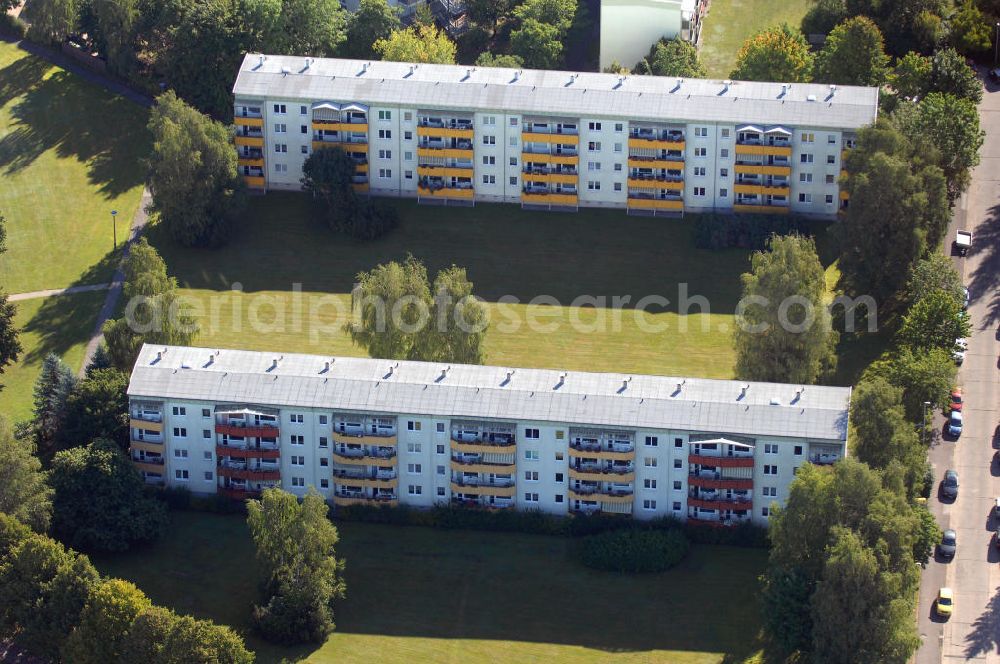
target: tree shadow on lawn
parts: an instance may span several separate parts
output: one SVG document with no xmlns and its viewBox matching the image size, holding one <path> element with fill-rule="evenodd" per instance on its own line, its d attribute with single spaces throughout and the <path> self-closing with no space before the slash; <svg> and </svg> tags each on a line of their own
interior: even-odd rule
<svg viewBox="0 0 1000 664">
<path fill-rule="evenodd" d="M 141 162 L 148 153 L 151 139 L 145 127 L 146 111 L 121 97 L 108 92 L 61 69 L 54 69 L 50 75 L 44 76 L 51 65 L 29 55 L 0 70 L 0 101 L 15 103 L 10 112 L 12 120 L 9 133 L 0 140 L 0 171 L 10 176 L 29 167 L 46 151 L 54 148 L 60 159 L 72 158 L 86 164 L 89 182 L 98 186 L 101 194 L 107 198 L 113 198 L 145 182 L 145 171 Z"/>
</svg>

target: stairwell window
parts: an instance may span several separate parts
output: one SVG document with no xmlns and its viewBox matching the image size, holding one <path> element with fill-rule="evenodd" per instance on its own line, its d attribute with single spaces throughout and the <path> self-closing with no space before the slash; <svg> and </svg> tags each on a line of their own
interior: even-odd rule
<svg viewBox="0 0 1000 664">
<path fill-rule="evenodd" d="M 708 127 L 695 127 L 695 136 L 698 137 L 703 137 L 703 138 L 708 136 Z"/>
<path fill-rule="evenodd" d="M 483 138 L 483 145 L 495 145 L 496 139 L 494 135 L 485 135 L 481 138 Z"/>
<path fill-rule="evenodd" d="M 658 447 L 658 436 L 645 436 L 645 446 L 650 447 Z"/>
<path fill-rule="evenodd" d="M 539 456 L 539 452 L 536 450 L 525 450 L 524 459 L 532 461 L 538 461 L 540 457 Z"/>
<path fill-rule="evenodd" d="M 392 139 L 392 131 L 387 129 L 379 129 L 378 132 L 378 139 Z"/>
<path fill-rule="evenodd" d="M 174 427 L 172 431 L 174 438 L 186 438 L 187 434 L 186 428 L 182 427 Z"/>
<path fill-rule="evenodd" d="M 286 114 L 286 104 L 273 104 L 273 112 L 277 114 Z"/>
<path fill-rule="evenodd" d="M 764 465 L 763 474 L 766 475 L 778 475 L 778 466 L 774 465 Z"/>
<path fill-rule="evenodd" d="M 408 474 L 422 474 L 422 465 L 418 463 L 411 463 L 407 465 L 407 470 Z"/>
<path fill-rule="evenodd" d="M 643 463 L 644 467 L 657 467 L 657 457 L 644 457 Z"/>
<path fill-rule="evenodd" d="M 422 495 L 422 485 L 408 485 L 408 495 Z"/>
<path fill-rule="evenodd" d="M 292 477 L 292 486 L 302 488 L 305 486 L 304 478 L 300 477 Z"/>
<path fill-rule="evenodd" d="M 656 510 L 656 500 L 643 500 L 643 510 Z"/>
<path fill-rule="evenodd" d="M 539 502 L 539 493 L 531 493 L 529 492 L 524 494 L 524 500 L 527 502 Z"/>
<path fill-rule="evenodd" d="M 527 481 L 537 482 L 539 479 L 539 475 L 538 471 L 524 471 L 524 479 Z"/>
<path fill-rule="evenodd" d="M 186 481 L 189 479 L 189 470 L 184 470 L 179 469 L 175 471 L 175 480 Z"/>
<path fill-rule="evenodd" d="M 645 479 L 643 485 L 645 489 L 657 489 L 657 481 L 654 479 Z"/>
<path fill-rule="evenodd" d="M 186 416 L 186 407 L 180 407 L 174 406 L 172 409 L 172 414 L 176 416 Z"/>
<path fill-rule="evenodd" d="M 674 459 L 673 464 L 673 468 L 676 469 L 682 469 L 683 467 L 683 463 L 681 459 Z"/>
<path fill-rule="evenodd" d="M 177 458 L 188 458 L 188 450 L 184 449 L 174 449 L 174 456 Z"/>
<path fill-rule="evenodd" d="M 422 447 L 420 443 L 415 443 L 411 442 L 407 444 L 407 452 L 410 453 L 418 454 L 422 452 Z"/>
<path fill-rule="evenodd" d="M 378 110 L 378 119 L 381 121 L 386 121 L 391 120 L 392 116 L 391 111 L 387 110 Z"/>
</svg>

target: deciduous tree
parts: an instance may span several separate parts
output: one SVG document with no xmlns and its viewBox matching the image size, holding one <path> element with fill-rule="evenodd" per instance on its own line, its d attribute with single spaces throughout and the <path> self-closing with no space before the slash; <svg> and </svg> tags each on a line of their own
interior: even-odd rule
<svg viewBox="0 0 1000 664">
<path fill-rule="evenodd" d="M 484 338 L 488 327 L 488 315 L 485 306 L 473 296 L 473 283 L 468 280 L 465 269 L 453 265 L 437 274 L 432 288 L 433 302 L 430 308 L 430 322 L 425 331 L 418 336 L 411 354 L 411 358 L 427 361 L 450 362 L 468 364 L 482 364 L 485 360 Z"/>
<path fill-rule="evenodd" d="M 346 326 L 353 342 L 365 348 L 370 356 L 376 358 L 409 358 L 415 341 L 416 331 L 427 325 L 429 320 L 430 289 L 426 269 L 423 264 L 410 255 L 403 263 L 391 262 L 377 266 L 369 272 L 363 272 L 357 275 L 358 286 L 352 296 L 357 319 Z"/>
<path fill-rule="evenodd" d="M 945 48 L 935 52 L 931 59 L 931 68 L 927 92 L 939 92 L 953 95 L 960 98 L 968 99 L 977 104 L 982 100 L 983 92 L 983 86 L 972 69 L 966 63 L 964 58 L 953 48 Z"/>
<path fill-rule="evenodd" d="M 932 408 L 944 408 L 947 404 L 951 388 L 955 385 L 957 371 L 951 355 L 951 351 L 938 348 L 927 349 L 902 346 L 892 353 L 881 357 L 870 365 L 864 376 L 880 376 L 903 391 L 902 401 L 905 408 L 906 417 L 915 425 L 923 424 L 928 415 L 924 403 L 929 402 Z"/>
<path fill-rule="evenodd" d="M 389 5 L 387 0 L 361 0 L 358 9 L 350 14 L 347 23 L 346 39 L 343 45 L 342 49 L 347 57 L 360 58 L 376 58 L 377 54 L 372 46 L 378 41 L 387 39 L 401 27 L 399 12 L 397 8 Z"/>
<path fill-rule="evenodd" d="M 926 295 L 936 292 L 943 292 L 957 303 L 962 303 L 964 299 L 962 277 L 955 268 L 951 259 L 939 252 L 932 252 L 927 257 L 917 261 L 910 274 L 906 290 L 910 307 Z"/>
<path fill-rule="evenodd" d="M 826 290 L 824 270 L 818 258 L 813 239 L 790 235 L 771 237 L 768 251 L 754 253 L 751 258 L 751 272 L 743 275 L 743 301 L 751 303 L 743 309 L 735 335 L 737 375 L 740 379 L 795 383 L 812 383 L 831 369 L 836 363 L 835 349 L 837 334 L 832 328 L 829 312 L 823 301 Z"/>
<path fill-rule="evenodd" d="M 730 77 L 739 80 L 755 81 L 806 82 L 811 80 L 813 71 L 813 56 L 802 33 L 785 24 L 757 32 L 745 41 L 738 54 L 736 66 Z"/>
<path fill-rule="evenodd" d="M 338 0 L 282 0 L 282 9 L 277 33 L 271 44 L 273 52 L 289 55 L 297 55 L 334 56 L 345 39 L 346 13 Z"/>
<path fill-rule="evenodd" d="M 926 351 L 936 348 L 950 352 L 954 349 L 956 339 L 968 337 L 971 330 L 970 320 L 967 312 L 963 310 L 961 304 L 948 294 L 941 291 L 936 291 L 928 294 L 918 300 L 905 315 L 899 334 L 900 342 L 913 348 Z"/>
<path fill-rule="evenodd" d="M 23 16 L 29 23 L 29 35 L 37 41 L 54 43 L 63 41 L 74 30 L 77 18 L 78 6 L 77 0 L 32 0 L 24 9 Z"/>
<path fill-rule="evenodd" d="M 862 15 L 847 20 L 840 24 L 829 34 L 823 47 L 816 59 L 816 80 L 820 82 L 846 85 L 879 86 L 885 81 L 887 75 L 889 59 L 885 53 L 882 35 L 878 28 L 872 20 Z"/>
<path fill-rule="evenodd" d="M 514 16 L 523 22 L 533 21 L 554 27 L 561 35 L 565 35 L 571 26 L 577 10 L 577 0 L 525 0 L 519 6 L 514 9 Z"/>
<path fill-rule="evenodd" d="M 0 288 L 0 374 L 4 373 L 6 367 L 17 360 L 22 349 L 18 336 L 18 331 L 14 323 L 16 308 L 13 303 L 8 301 L 8 295 Z M 0 255 L 6 252 L 6 226 L 4 217 L 0 214 Z M 0 392 L 4 386 L 0 384 Z"/>
<path fill-rule="evenodd" d="M 991 27 L 985 16 L 973 0 L 964 0 L 951 18 L 951 41 L 959 52 L 965 54 L 976 54 L 986 52 L 990 49 L 992 42 Z"/>
<path fill-rule="evenodd" d="M 541 22 L 532 18 L 523 21 L 520 27 L 512 32 L 510 40 L 512 52 L 524 62 L 525 66 L 538 69 L 553 69 L 559 66 L 562 61 L 563 46 L 561 33 L 556 26 Z"/>
<path fill-rule="evenodd" d="M 98 34 L 93 36 L 99 43 L 105 56 L 108 69 L 117 75 L 125 77 L 129 76 L 135 68 L 137 49 L 135 44 L 136 34 L 136 24 L 139 19 L 140 8 L 138 0 L 100 0 L 91 3 Z"/>
<path fill-rule="evenodd" d="M 678 38 L 672 39 L 662 39 L 652 46 L 648 56 L 635 65 L 633 72 L 637 74 L 649 74 L 659 76 L 672 76 L 696 78 L 707 76 L 706 71 L 699 61 L 697 48 L 689 41 Z"/>
<path fill-rule="evenodd" d="M 915 52 L 909 52 L 897 61 L 889 78 L 889 83 L 900 96 L 907 98 L 921 98 L 926 92 L 931 84 L 932 63 L 930 58 Z"/>
<path fill-rule="evenodd" d="M 69 636 L 63 648 L 63 660 L 77 664 L 107 664 L 121 661 L 122 647 L 132 625 L 138 616 L 152 607 L 152 603 L 146 595 L 130 582 L 119 579 L 103 579 L 94 584 L 91 588 L 76 628 Z"/>
<path fill-rule="evenodd" d="M 523 60 L 520 56 L 508 54 L 497 54 L 487 51 L 480 54 L 477 58 L 475 64 L 479 67 L 493 67 L 517 69 L 524 66 Z"/>
<path fill-rule="evenodd" d="M 482 27 L 487 29 L 494 34 L 500 22 L 510 17 L 512 7 L 516 0 L 466 0 L 465 4 L 468 19 Z"/>
<path fill-rule="evenodd" d="M 318 213 L 332 229 L 345 233 L 358 240 L 373 240 L 383 236 L 398 225 L 398 214 L 395 207 L 382 201 L 360 198 L 353 189 L 352 178 L 355 172 L 355 161 L 338 146 L 314 151 L 306 160 L 303 166 L 302 189 L 312 195 Z"/>
<path fill-rule="evenodd" d="M 979 153 L 985 134 L 980 128 L 978 109 L 971 100 L 944 93 L 932 92 L 915 104 L 902 104 L 893 115 L 893 120 L 913 142 L 929 142 L 936 147 L 937 162 L 941 167 L 949 184 L 949 191 L 953 199 L 966 189 L 970 180 L 970 172 L 980 161 Z"/>
<path fill-rule="evenodd" d="M 802 20 L 801 27 L 802 32 L 807 35 L 820 34 L 825 35 L 831 32 L 834 28 L 848 17 L 848 13 L 845 0 L 819 0 L 811 6 Z"/>
<path fill-rule="evenodd" d="M 0 512 L 10 515 L 39 532 L 46 532 L 50 523 L 52 507 L 51 503 L 52 491 L 48 486 L 46 475 L 42 470 L 40 461 L 33 454 L 33 443 L 28 439 L 17 439 L 6 420 L 0 416 Z"/>
<path fill-rule="evenodd" d="M 179 616 L 165 608 L 154 606 L 137 615 L 121 645 L 121 664 L 148 664 L 192 662 L 200 664 L 254 664 L 254 654 L 247 650 L 241 637 L 230 628 L 204 620 L 196 620 L 187 616 Z"/>
<path fill-rule="evenodd" d="M 415 25 L 409 28 L 394 31 L 388 38 L 377 40 L 373 45 L 373 49 L 383 60 L 401 62 L 448 64 L 455 64 L 456 47 L 446 34 L 433 25 Z"/>
</svg>

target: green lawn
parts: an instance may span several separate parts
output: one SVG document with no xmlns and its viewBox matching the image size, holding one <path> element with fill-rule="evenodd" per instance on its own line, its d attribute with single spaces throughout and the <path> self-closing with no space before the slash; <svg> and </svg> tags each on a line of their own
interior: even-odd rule
<svg viewBox="0 0 1000 664">
<path fill-rule="evenodd" d="M 24 351 L 19 361 L 8 368 L 0 377 L 0 382 L 4 387 L 0 394 L 0 415 L 15 421 L 29 417 L 32 409 L 32 389 L 44 357 L 51 351 L 59 355 L 76 371 L 80 366 L 86 345 L 105 297 L 105 292 L 100 291 L 35 299 L 18 302 L 16 322 L 21 331 L 20 338 Z"/>
<path fill-rule="evenodd" d="M 804 15 L 813 4 L 813 0 L 712 0 L 710 10 L 704 24 L 701 36 L 700 57 L 710 76 L 719 79 L 728 78 L 735 65 L 737 54 L 744 41 L 754 33 L 764 28 L 784 22 L 798 28 Z"/>
<path fill-rule="evenodd" d="M 15 293 L 107 281 L 111 273 L 112 232 L 110 210 L 118 210 L 118 241 L 123 239 L 139 202 L 144 174 L 140 161 L 148 152 L 150 140 L 145 128 L 147 111 L 38 58 L 26 54 L 11 43 L 0 41 L 0 215 L 6 216 L 9 252 L 0 259 L 0 286 L 8 292 Z"/>
<path fill-rule="evenodd" d="M 766 563 L 766 551 L 696 545 L 686 561 L 668 573 L 624 577 L 585 569 L 569 555 L 570 540 L 536 536 L 455 531 L 342 523 L 339 553 L 347 560 L 347 598 L 339 603 L 336 634 L 320 648 L 280 649 L 249 638 L 263 664 L 287 657 L 317 663 L 344 664 L 495 661 L 500 662 L 668 662 L 672 664 L 701 664 L 744 661 L 761 651 L 756 578 Z M 170 536 L 154 547 L 138 552 L 94 560 L 101 572 L 132 580 L 158 603 L 234 626 L 246 635 L 248 610 L 255 593 L 254 559 L 244 521 L 240 516 L 174 513 Z"/>
</svg>

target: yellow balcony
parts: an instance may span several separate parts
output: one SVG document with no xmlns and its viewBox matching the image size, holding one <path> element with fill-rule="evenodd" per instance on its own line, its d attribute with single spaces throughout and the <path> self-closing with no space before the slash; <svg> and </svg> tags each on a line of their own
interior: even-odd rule
<svg viewBox="0 0 1000 664">
<path fill-rule="evenodd" d="M 347 434 L 349 433 L 334 432 L 333 435 L 334 442 L 338 443 L 360 445 L 385 446 L 395 446 L 397 443 L 397 436 L 357 435 Z"/>
<path fill-rule="evenodd" d="M 792 152 L 791 146 L 765 145 L 755 145 L 737 144 L 735 148 L 736 155 L 757 155 L 780 156 L 791 156 Z"/>
<path fill-rule="evenodd" d="M 522 152 L 522 161 L 526 163 L 552 164 L 575 165 L 579 164 L 579 155 L 550 155 Z"/>
<path fill-rule="evenodd" d="M 376 466 L 382 468 L 394 468 L 396 465 L 396 457 L 386 458 L 367 456 L 360 457 L 343 455 L 333 452 L 333 461 L 337 464 L 357 466 Z"/>
<path fill-rule="evenodd" d="M 790 209 L 786 206 L 762 205 L 736 204 L 733 206 L 734 212 L 745 213 L 770 214 L 787 214 Z"/>
<path fill-rule="evenodd" d="M 473 166 L 465 167 L 455 167 L 433 166 L 423 165 L 425 166 L 418 166 L 417 172 L 418 176 L 441 177 L 457 177 L 474 178 Z"/>
<path fill-rule="evenodd" d="M 683 181 L 661 180 L 629 177 L 627 181 L 628 187 L 632 188 L 659 189 L 679 191 L 683 191 L 684 187 Z"/>
<path fill-rule="evenodd" d="M 667 210 L 674 210 L 679 211 L 684 209 L 684 200 L 647 199 L 630 197 L 627 202 L 627 207 L 638 209 Z M 597 458 L 608 458 L 598 456 L 594 453 Z M 588 456 L 592 453 L 586 453 Z M 581 455 L 585 454 L 580 452 Z"/>
<path fill-rule="evenodd" d="M 420 147 L 417 151 L 418 157 L 450 158 L 471 160 L 473 157 L 473 149 L 441 148 Z"/>
<path fill-rule="evenodd" d="M 451 490 L 453 494 L 458 493 L 469 495 L 483 496 L 514 497 L 517 488 L 513 485 L 505 487 L 485 485 L 475 485 L 459 484 L 455 482 L 451 482 Z"/>
<path fill-rule="evenodd" d="M 571 467 L 568 474 L 570 479 L 586 481 L 601 482 L 633 483 L 635 479 L 635 472 L 622 473 L 618 473 L 594 471 L 578 470 Z"/>
<path fill-rule="evenodd" d="M 378 489 L 396 489 L 398 485 L 398 478 L 387 479 L 339 477 L 334 476 L 333 480 L 336 485 L 343 486 L 358 487 Z"/>
<path fill-rule="evenodd" d="M 163 430 L 163 422 L 152 422 L 137 418 L 131 418 L 129 422 L 129 428 L 143 429 L 151 431 L 162 432 Z"/>
<path fill-rule="evenodd" d="M 368 154 L 368 144 L 364 143 L 343 143 L 339 145 L 347 152 L 354 154 Z"/>
<path fill-rule="evenodd" d="M 250 166 L 264 168 L 264 160 L 262 157 L 258 158 L 242 157 L 238 157 L 238 164 L 242 166 Z"/>
<path fill-rule="evenodd" d="M 578 196 L 574 194 L 568 194 L 548 193 L 544 194 L 522 193 L 521 198 L 521 203 L 529 203 L 547 205 L 569 205 L 576 206 L 578 203 Z"/>
<path fill-rule="evenodd" d="M 684 150 L 686 144 L 685 141 L 673 141 L 649 139 L 630 137 L 628 141 L 629 148 L 644 149 L 682 150 Z"/>
<path fill-rule="evenodd" d="M 842 163 L 847 157 L 850 150 L 848 149 L 843 149 L 840 154 Z"/>
<path fill-rule="evenodd" d="M 747 174 L 770 175 L 789 175 L 792 167 L 788 166 L 747 164 L 735 164 L 734 169 L 737 174 L 743 173 Z"/>
<path fill-rule="evenodd" d="M 355 167 L 355 174 L 367 174 L 369 171 L 369 167 L 367 163 L 363 164 L 357 164 Z"/>
<path fill-rule="evenodd" d="M 627 163 L 630 168 L 650 168 L 655 169 L 678 170 L 683 172 L 684 168 L 684 161 L 661 159 L 646 159 L 634 157 L 630 157 Z"/>
<path fill-rule="evenodd" d="M 841 169 L 839 173 L 839 177 L 843 178 L 847 177 L 848 174 L 847 170 L 843 169 Z"/>
<path fill-rule="evenodd" d="M 515 461 L 512 460 L 509 464 L 493 463 L 461 463 L 453 459 L 450 464 L 451 470 L 458 472 L 481 473 L 492 473 L 507 474 L 514 471 Z"/>
<path fill-rule="evenodd" d="M 453 128 L 417 126 L 417 136 L 452 138 L 460 138 L 471 139 L 473 136 L 473 128 Z"/>
<path fill-rule="evenodd" d="M 570 134 L 556 134 L 532 132 L 522 132 L 521 137 L 524 143 L 532 142 L 571 145 L 579 145 L 579 136 Z"/>
<path fill-rule="evenodd" d="M 474 190 L 471 188 L 457 188 L 445 187 L 438 189 L 431 189 L 423 187 L 418 187 L 418 194 L 421 196 L 426 196 L 445 199 L 474 199 Z"/>
<path fill-rule="evenodd" d="M 164 449 L 163 443 L 155 443 L 147 441 L 133 440 L 130 443 L 130 450 L 151 452 L 157 454 L 162 454 Z"/>
<path fill-rule="evenodd" d="M 154 463 L 137 460 L 133 460 L 133 464 L 138 471 L 153 473 L 162 475 L 165 471 L 165 465 L 162 463 Z"/>
<path fill-rule="evenodd" d="M 630 504 L 634 502 L 634 494 L 620 495 L 611 495 L 600 493 L 579 493 L 571 489 L 569 492 L 569 498 L 572 500 L 591 501 L 596 501 L 603 504 Z"/>
<path fill-rule="evenodd" d="M 333 501 L 335 506 L 346 506 L 363 504 L 366 505 L 385 505 L 394 506 L 398 505 L 398 499 L 354 498 L 334 495 Z"/>
<path fill-rule="evenodd" d="M 358 132 L 367 133 L 369 125 L 366 123 L 347 123 L 336 121 L 314 120 L 312 122 L 312 129 L 319 130 L 342 132 Z"/>
<path fill-rule="evenodd" d="M 570 458 L 580 458 L 604 460 L 632 461 L 635 457 L 635 451 L 623 452 L 619 452 L 607 450 L 593 451 L 585 451 L 576 449 L 570 445 L 568 450 Z"/>
<path fill-rule="evenodd" d="M 734 185 L 734 190 L 736 193 L 764 195 L 763 188 L 760 184 L 738 183 Z"/>
<path fill-rule="evenodd" d="M 356 183 L 352 185 L 352 189 L 353 188 L 355 192 L 362 193 L 367 193 L 369 190 L 369 183 Z"/>
<path fill-rule="evenodd" d="M 516 445 L 497 445 L 484 442 L 478 443 L 470 442 L 465 444 L 451 439 L 450 448 L 454 452 L 481 454 L 485 453 L 506 454 L 514 454 L 516 451 Z"/>
<path fill-rule="evenodd" d="M 259 147 L 263 147 L 263 137 L 243 136 L 236 135 L 234 138 L 235 145 L 240 146 Z"/>
<path fill-rule="evenodd" d="M 259 189 L 263 189 L 265 186 L 265 180 L 263 176 L 243 176 L 244 181 L 249 188 Z"/>
<path fill-rule="evenodd" d="M 522 173 L 522 179 L 526 181 L 535 182 L 557 183 L 568 184 L 576 184 L 579 180 L 579 174 L 555 173 L 540 174 L 538 173 Z"/>
<path fill-rule="evenodd" d="M 848 192 L 844 190 L 840 190 L 839 195 L 839 199 L 842 200 L 849 200 L 850 196 L 849 192 Z"/>
<path fill-rule="evenodd" d="M 259 127 L 263 126 L 263 118 L 239 117 L 234 117 L 234 124 L 240 126 Z"/>
</svg>

